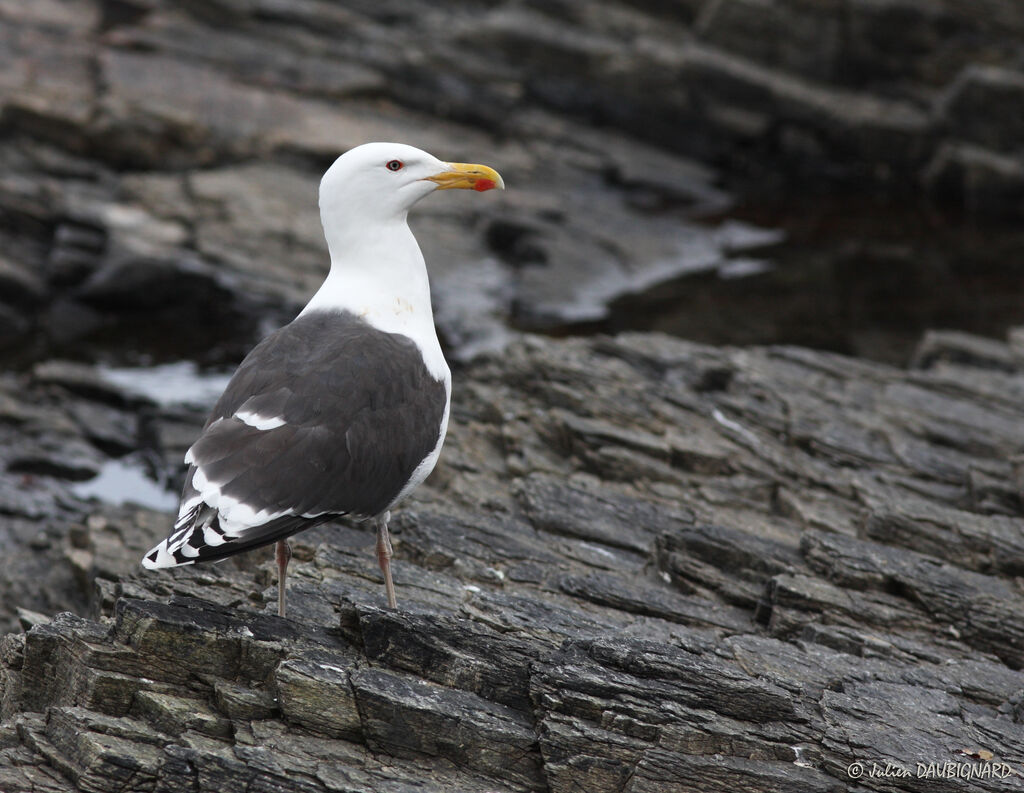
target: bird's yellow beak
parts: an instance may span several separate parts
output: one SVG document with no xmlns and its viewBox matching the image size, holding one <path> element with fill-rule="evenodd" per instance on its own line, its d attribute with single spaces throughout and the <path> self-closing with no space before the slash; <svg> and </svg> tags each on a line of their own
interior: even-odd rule
<svg viewBox="0 0 1024 793">
<path fill-rule="evenodd" d="M 473 189 L 480 192 L 496 188 L 504 190 L 504 183 L 502 177 L 493 169 L 485 165 L 462 163 L 445 163 L 445 169 L 438 174 L 424 178 L 437 184 L 438 189 Z"/>
</svg>

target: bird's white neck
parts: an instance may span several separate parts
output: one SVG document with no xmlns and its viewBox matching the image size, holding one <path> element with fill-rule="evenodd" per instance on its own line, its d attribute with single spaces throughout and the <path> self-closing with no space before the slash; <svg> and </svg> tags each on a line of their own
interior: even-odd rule
<svg viewBox="0 0 1024 793">
<path fill-rule="evenodd" d="M 440 348 L 433 321 L 428 275 L 421 251 L 403 216 L 391 222 L 364 228 L 349 226 L 339 229 L 324 225 L 331 258 L 331 268 L 327 278 L 300 314 L 318 310 L 348 311 L 382 331 L 407 335 L 419 346 L 431 374 L 440 379 L 448 380 L 449 371 Z"/>
</svg>

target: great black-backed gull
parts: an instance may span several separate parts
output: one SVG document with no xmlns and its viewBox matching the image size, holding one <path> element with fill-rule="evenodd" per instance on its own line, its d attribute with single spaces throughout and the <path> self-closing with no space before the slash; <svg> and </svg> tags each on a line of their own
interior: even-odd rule
<svg viewBox="0 0 1024 793">
<path fill-rule="evenodd" d="M 371 142 L 344 153 L 326 172 L 319 187 L 320 212 L 331 260 L 329 276 L 297 318 L 259 343 L 241 363 L 185 459 L 189 466 L 177 519 L 169 536 L 145 555 L 142 566 L 155 569 L 215 560 L 276 541 L 279 572 L 279 615 L 285 615 L 285 579 L 291 552 L 286 537 L 344 514 L 371 520 L 377 529 L 377 554 L 384 577 L 388 606 L 397 605 L 390 568 L 392 549 L 387 527 L 391 508 L 425 479 L 438 459 L 448 424 L 452 380 L 434 328 L 427 271 L 422 253 L 406 222 L 409 208 L 434 190 L 454 188 L 484 190 L 505 187 L 499 174 L 488 166 L 444 162 L 409 145 Z"/>
</svg>

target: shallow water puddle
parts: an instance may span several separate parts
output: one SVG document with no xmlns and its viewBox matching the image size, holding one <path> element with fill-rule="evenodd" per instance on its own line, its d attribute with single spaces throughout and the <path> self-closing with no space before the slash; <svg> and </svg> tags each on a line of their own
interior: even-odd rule
<svg viewBox="0 0 1024 793">
<path fill-rule="evenodd" d="M 90 480 L 72 485 L 71 490 L 77 496 L 84 499 L 94 498 L 106 503 L 120 505 L 131 504 L 157 511 L 172 512 L 176 510 L 178 505 L 178 496 L 150 478 L 141 463 L 128 456 L 128 458 L 108 460 L 101 468 L 99 475 Z"/>
<path fill-rule="evenodd" d="M 133 394 L 147 397 L 160 406 L 184 405 L 211 406 L 225 389 L 230 378 L 230 373 L 201 371 L 193 361 L 179 361 L 147 367 L 113 367 L 102 365 L 96 367 L 103 378 Z"/>
</svg>

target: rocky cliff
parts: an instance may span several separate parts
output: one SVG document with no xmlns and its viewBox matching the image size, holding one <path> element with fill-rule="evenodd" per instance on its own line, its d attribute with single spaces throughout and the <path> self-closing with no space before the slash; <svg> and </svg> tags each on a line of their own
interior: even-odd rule
<svg viewBox="0 0 1024 793">
<path fill-rule="evenodd" d="M 465 356 L 502 345 L 507 325 L 528 329 L 599 322 L 616 298 L 694 269 L 721 266 L 768 239 L 734 223 L 710 234 L 687 219 L 728 205 L 723 184 L 769 193 L 879 192 L 901 197 L 929 195 L 984 216 L 1023 216 L 1024 172 L 1019 146 L 1024 115 L 1024 8 L 1015 0 L 871 0 L 663 0 L 619 2 L 320 2 L 107 0 L 8 1 L 0 4 L 0 330 L 9 351 L 30 347 L 29 359 L 117 333 L 132 336 L 137 351 L 161 350 L 172 336 L 178 353 L 234 361 L 257 331 L 255 316 L 280 322 L 301 306 L 324 271 L 323 243 L 313 206 L 318 176 L 340 151 L 369 139 L 400 139 L 450 159 L 491 162 L 515 188 L 498 202 L 438 201 L 418 212 L 417 230 L 432 267 L 441 327 L 451 348 Z M 210 354 L 210 337 L 245 340 Z"/>
<path fill-rule="evenodd" d="M 715 348 L 647 333 L 552 340 L 519 331 L 600 322 L 619 297 L 696 268 L 737 266 L 774 235 L 740 223 L 696 224 L 694 216 L 722 210 L 742 184 L 932 196 L 982 215 L 1021 216 L 1024 8 L 1014 0 L 633 0 L 618 2 L 320 2 L 316 0 L 0 0 L 0 333 L 9 370 L 0 373 L 0 622 L 0 791 L 623 791 L 1011 790 L 1024 788 L 1024 631 L 1022 481 L 1024 343 L 934 332 L 906 369 L 791 347 Z M 370 533 L 361 525 L 331 525 L 297 536 L 287 620 L 277 619 L 270 551 L 200 568 L 143 575 L 138 559 L 167 530 L 170 509 L 142 496 L 154 479 L 172 482 L 215 394 L 193 376 L 170 398 L 175 369 L 113 371 L 109 365 L 185 357 L 225 365 L 306 300 L 327 265 L 315 205 L 318 175 L 341 150 L 369 139 L 403 139 L 447 158 L 492 163 L 513 189 L 498 198 L 425 202 L 414 223 L 432 270 L 439 326 L 457 370 L 450 437 L 435 475 L 394 517 L 399 610 L 386 611 Z M 109 473 L 125 505 L 90 498 Z"/>
<path fill-rule="evenodd" d="M 18 485 L 18 498 L 49 499 L 81 515 L 68 540 L 48 535 L 64 555 L 51 577 L 90 588 L 91 617 L 20 612 L 27 632 L 7 634 L 1 646 L 0 790 L 628 791 L 1020 789 L 1023 770 L 1024 601 L 1017 582 L 1024 560 L 1016 452 L 1024 441 L 1022 348 L 955 335 L 932 335 L 910 372 L 794 348 L 716 349 L 652 335 L 565 341 L 526 340 L 472 365 L 458 376 L 451 434 L 439 470 L 395 518 L 399 611 L 386 611 L 368 529 L 333 525 L 297 536 L 287 621 L 277 618 L 271 552 L 209 567 L 143 575 L 138 555 L 166 530 L 165 515 L 74 502 L 54 471 Z M 42 437 L 32 403 L 65 389 L 63 405 L 129 421 L 140 415 L 54 368 L 27 382 L 6 381 L 7 431 L 75 449 L 74 419 L 49 416 Z M 170 435 L 182 417 L 151 408 L 147 420 Z M 955 769 L 941 784 L 921 775 L 921 767 Z"/>
</svg>

